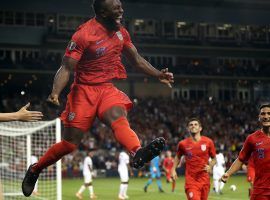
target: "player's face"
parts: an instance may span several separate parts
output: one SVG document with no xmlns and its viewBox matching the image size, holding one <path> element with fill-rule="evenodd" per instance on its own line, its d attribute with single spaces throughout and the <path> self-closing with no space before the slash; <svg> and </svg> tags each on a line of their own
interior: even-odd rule
<svg viewBox="0 0 270 200">
<path fill-rule="evenodd" d="M 188 127 L 188 131 L 193 134 L 196 134 L 201 132 L 202 128 L 199 122 L 197 121 L 191 121 L 190 123 L 189 121 Z"/>
<path fill-rule="evenodd" d="M 171 151 L 167 151 L 167 153 L 166 151 L 167 157 L 171 157 L 172 154 Z"/>
<path fill-rule="evenodd" d="M 123 16 L 124 11 L 122 7 L 122 2 L 121 4 L 120 0 L 107 0 L 106 2 L 105 0 L 104 9 L 103 18 L 106 23 L 107 27 L 112 30 L 119 30 L 119 29 L 122 25 L 121 23 Z"/>
<path fill-rule="evenodd" d="M 265 107 L 260 110 L 259 119 L 260 122 L 263 127 L 270 127 L 270 107 Z"/>
</svg>

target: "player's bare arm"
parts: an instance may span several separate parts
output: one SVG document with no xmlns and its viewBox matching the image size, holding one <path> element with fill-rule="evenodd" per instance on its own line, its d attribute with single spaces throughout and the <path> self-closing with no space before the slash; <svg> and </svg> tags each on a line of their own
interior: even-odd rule
<svg viewBox="0 0 270 200">
<path fill-rule="evenodd" d="M 178 166 L 180 162 L 180 160 L 178 156 L 176 155 L 174 159 L 174 163 L 171 173 L 172 173 L 171 176 L 173 179 L 174 180 L 176 180 L 178 178 L 177 174 L 176 169 Z"/>
<path fill-rule="evenodd" d="M 140 55 L 135 47 L 134 46 L 132 47 L 125 47 L 123 53 L 130 63 L 130 64 L 146 74 L 157 78 L 163 83 L 167 85 L 171 88 L 172 87 L 171 84 L 172 83 L 174 82 L 174 78 L 173 73 L 169 72 L 167 68 L 160 71 L 154 67 Z"/>
<path fill-rule="evenodd" d="M 42 119 L 43 115 L 41 112 L 37 111 L 28 111 L 27 109 L 29 108 L 30 104 L 29 102 L 28 104 L 27 104 L 21 108 L 17 112 L 7 113 L 0 113 L 0 121 L 13 121 L 17 120 L 20 121 L 31 121 L 29 122 L 37 121 Z"/>
<path fill-rule="evenodd" d="M 69 80 L 70 75 L 75 67 L 77 65 L 78 61 L 72 58 L 68 57 L 64 57 L 62 62 L 61 66 L 57 72 L 54 78 L 53 86 L 52 91 L 47 100 L 47 101 L 56 105 L 60 105 L 59 101 L 58 99 L 60 94 L 67 84 Z"/>
<path fill-rule="evenodd" d="M 237 158 L 226 173 L 222 176 L 221 181 L 223 181 L 225 183 L 227 182 L 230 176 L 242 168 L 243 162 L 242 162 Z"/>
<path fill-rule="evenodd" d="M 214 165 L 216 164 L 216 158 L 212 158 L 212 159 L 209 164 L 205 166 L 204 170 L 208 173 L 211 173 Z"/>
</svg>

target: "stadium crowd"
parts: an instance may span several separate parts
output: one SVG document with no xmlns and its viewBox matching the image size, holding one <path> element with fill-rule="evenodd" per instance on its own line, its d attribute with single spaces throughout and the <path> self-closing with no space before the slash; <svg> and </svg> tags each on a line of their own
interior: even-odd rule
<svg viewBox="0 0 270 200">
<path fill-rule="evenodd" d="M 202 120 L 203 130 L 203 134 L 213 139 L 217 148 L 223 151 L 226 159 L 226 167 L 230 166 L 232 162 L 237 156 L 247 135 L 256 129 L 258 125 L 256 120 L 257 114 L 257 108 L 254 103 L 245 103 L 237 101 L 223 102 L 213 100 L 203 100 L 197 101 L 176 99 L 154 98 L 146 98 L 144 99 L 134 99 L 134 107 L 129 115 L 131 127 L 135 130 L 144 145 L 158 136 L 164 137 L 167 142 L 167 149 L 171 150 L 175 152 L 179 141 L 187 136 L 186 126 L 186 122 L 189 117 L 197 116 Z M 107 175 L 117 174 L 117 167 L 118 153 L 121 148 L 114 138 L 113 134 L 110 129 L 96 119 L 89 133 L 86 133 L 84 138 L 79 146 L 78 150 L 63 158 L 63 169 L 64 175 L 71 177 L 81 175 L 82 162 L 87 150 L 95 148 L 97 150 L 93 158 L 93 162 L 96 169 L 102 169 L 107 172 Z M 43 111 L 46 120 L 52 119 L 58 116 L 63 108 L 65 104 L 63 99 L 61 107 L 57 108 L 48 106 L 45 101 L 40 101 L 47 98 L 45 96 L 31 96 L 31 109 Z M 0 107 L 5 113 L 19 108 L 22 103 L 20 99 L 6 96 L 1 98 Z"/>
</svg>

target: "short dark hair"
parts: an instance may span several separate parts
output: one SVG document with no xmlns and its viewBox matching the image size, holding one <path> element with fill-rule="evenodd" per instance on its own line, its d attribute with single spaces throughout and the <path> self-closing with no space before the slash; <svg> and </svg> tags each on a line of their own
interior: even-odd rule
<svg viewBox="0 0 270 200">
<path fill-rule="evenodd" d="M 92 6 L 94 10 L 95 14 L 100 14 L 102 9 L 103 9 L 104 3 L 106 0 L 93 0 L 93 2 Z"/>
<path fill-rule="evenodd" d="M 270 103 L 265 103 L 261 104 L 262 105 L 258 108 L 261 110 L 262 108 L 269 107 L 270 109 Z"/>
<path fill-rule="evenodd" d="M 201 127 L 202 125 L 202 124 L 199 118 L 195 117 L 193 117 L 189 119 L 187 123 L 187 125 L 192 121 L 197 121 Z"/>
</svg>

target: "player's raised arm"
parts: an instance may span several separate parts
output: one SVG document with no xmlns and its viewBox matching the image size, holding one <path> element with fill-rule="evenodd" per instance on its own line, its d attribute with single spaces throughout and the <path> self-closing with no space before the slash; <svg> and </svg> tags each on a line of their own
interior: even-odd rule
<svg viewBox="0 0 270 200">
<path fill-rule="evenodd" d="M 27 109 L 30 105 L 30 103 L 28 103 L 19 110 L 17 112 L 7 113 L 0 113 L 0 121 L 16 121 L 14 120 L 23 121 L 37 121 L 42 119 L 43 115 L 41 112 L 37 111 L 28 111 Z"/>
<path fill-rule="evenodd" d="M 53 86 L 52 91 L 47 100 L 47 101 L 56 105 L 60 105 L 59 101 L 58 99 L 60 94 L 64 88 L 67 84 L 71 73 L 75 67 L 77 65 L 78 61 L 70 57 L 66 57 L 66 55 L 63 59 L 61 66 L 57 72 L 54 78 Z"/>
<path fill-rule="evenodd" d="M 139 54 L 137 50 L 134 46 L 130 46 L 132 47 L 125 47 L 123 51 L 123 53 L 130 63 L 133 66 L 137 68 L 141 71 L 148 75 L 158 78 L 162 83 L 167 84 L 171 89 L 172 85 L 170 84 L 174 82 L 174 78 L 173 73 L 169 72 L 167 68 L 160 71 L 154 67 Z"/>
</svg>

